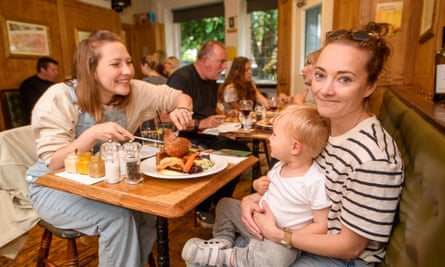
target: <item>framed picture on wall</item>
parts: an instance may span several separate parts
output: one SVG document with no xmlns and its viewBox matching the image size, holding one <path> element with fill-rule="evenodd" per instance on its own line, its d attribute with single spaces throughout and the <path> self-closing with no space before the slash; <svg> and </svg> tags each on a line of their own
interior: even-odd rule
<svg viewBox="0 0 445 267">
<path fill-rule="evenodd" d="M 423 6 L 422 10 L 420 31 L 419 42 L 423 43 L 430 39 L 430 38 L 434 36 L 433 29 L 434 18 L 434 14 L 435 0 L 423 0 Z"/>
<path fill-rule="evenodd" d="M 50 56 L 51 52 L 50 45 L 49 26 L 43 24 L 10 19 L 2 17 L 2 25 L 4 34 L 6 54 L 8 57 L 15 56 L 33 56 L 37 57 L 44 56 Z"/>
<path fill-rule="evenodd" d="M 76 46 L 83 40 L 88 38 L 88 37 L 92 31 L 91 30 L 76 28 L 75 31 L 75 40 Z"/>
</svg>

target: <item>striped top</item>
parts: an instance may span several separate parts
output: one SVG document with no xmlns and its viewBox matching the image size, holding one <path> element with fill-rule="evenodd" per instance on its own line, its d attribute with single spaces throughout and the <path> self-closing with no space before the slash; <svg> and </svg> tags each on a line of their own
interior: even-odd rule
<svg viewBox="0 0 445 267">
<path fill-rule="evenodd" d="M 333 204 L 328 215 L 328 234 L 338 234 L 343 226 L 370 240 L 368 246 L 358 258 L 367 262 L 380 262 L 386 253 L 385 243 L 389 241 L 392 226 L 401 194 L 404 179 L 402 158 L 393 139 L 384 129 L 375 116 L 363 121 L 344 135 L 336 137 L 330 137 L 327 146 L 316 161 L 325 172 L 327 193 Z"/>
</svg>

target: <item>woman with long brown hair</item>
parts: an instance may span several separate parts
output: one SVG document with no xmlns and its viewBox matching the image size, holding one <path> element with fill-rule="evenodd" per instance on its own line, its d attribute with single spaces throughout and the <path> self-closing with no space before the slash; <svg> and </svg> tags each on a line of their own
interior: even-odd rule
<svg viewBox="0 0 445 267">
<path fill-rule="evenodd" d="M 125 46 L 117 35 L 108 31 L 102 30 L 94 32 L 86 39 L 80 42 L 75 54 L 72 74 L 70 78 L 49 88 L 37 103 L 32 113 L 32 126 L 36 141 L 36 151 L 40 160 L 27 171 L 31 202 L 41 218 L 59 228 L 74 229 L 87 235 L 97 235 L 99 242 L 99 266 L 145 266 L 156 237 L 155 216 L 107 204 L 64 192 L 37 185 L 33 182 L 41 175 L 64 167 L 64 160 L 68 154 L 76 150 L 80 153 L 85 152 L 98 152 L 100 144 L 107 141 L 129 141 L 143 121 L 154 118 L 157 110 L 169 112 L 171 119 L 179 129 L 183 130 L 191 119 L 192 99 L 180 91 L 166 86 L 156 86 L 143 81 L 133 79 L 134 69 L 132 60 Z"/>
<path fill-rule="evenodd" d="M 239 100 L 248 99 L 268 107 L 269 105 L 268 99 L 261 93 L 252 80 L 252 76 L 251 63 L 247 57 L 235 57 L 228 74 L 223 84 L 218 88 L 218 101 L 220 108 L 227 114 L 231 114 L 236 116 L 239 109 Z"/>
</svg>

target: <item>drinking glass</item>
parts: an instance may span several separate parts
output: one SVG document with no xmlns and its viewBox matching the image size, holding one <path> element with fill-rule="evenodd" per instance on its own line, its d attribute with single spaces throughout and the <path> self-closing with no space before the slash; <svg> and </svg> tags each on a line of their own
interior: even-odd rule
<svg viewBox="0 0 445 267">
<path fill-rule="evenodd" d="M 249 125 L 250 112 L 251 114 L 253 107 L 253 101 L 251 100 L 241 100 L 239 101 L 240 111 L 241 112 L 243 119 L 242 123 L 243 125 L 243 129 L 245 130 L 249 130 L 250 126 Z"/>
<path fill-rule="evenodd" d="M 159 138 L 157 130 L 157 127 L 154 119 L 152 119 L 143 122 L 140 128 L 141 135 L 142 137 L 151 139 L 158 140 Z M 143 141 L 143 145 L 157 146 L 156 145 L 156 143 L 151 142 L 147 141 Z"/>
<path fill-rule="evenodd" d="M 276 112 L 276 111 L 278 107 L 278 102 L 276 97 L 272 97 L 270 98 L 269 99 L 269 104 L 270 102 L 269 108 L 272 112 Z"/>
</svg>

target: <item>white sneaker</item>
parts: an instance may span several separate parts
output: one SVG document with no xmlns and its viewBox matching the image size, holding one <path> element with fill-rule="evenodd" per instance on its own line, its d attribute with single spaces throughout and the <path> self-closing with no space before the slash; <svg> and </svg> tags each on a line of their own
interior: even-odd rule
<svg viewBox="0 0 445 267">
<path fill-rule="evenodd" d="M 232 249 L 227 247 L 226 242 L 220 239 L 216 239 L 205 240 L 198 238 L 192 238 L 187 241 L 184 246 L 181 254 L 183 259 L 188 263 L 196 263 L 202 266 L 218 266 L 216 267 L 230 266 L 230 256 Z"/>
</svg>

